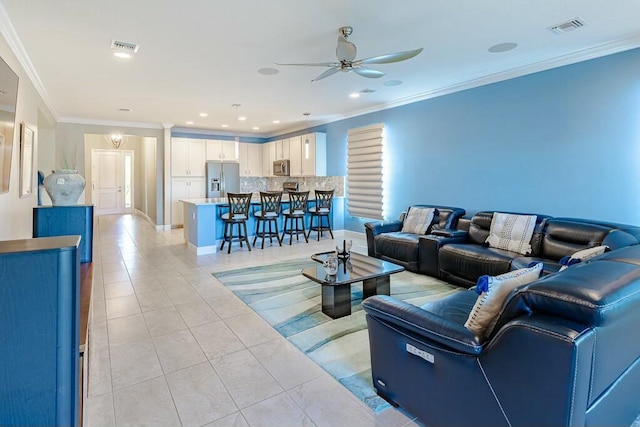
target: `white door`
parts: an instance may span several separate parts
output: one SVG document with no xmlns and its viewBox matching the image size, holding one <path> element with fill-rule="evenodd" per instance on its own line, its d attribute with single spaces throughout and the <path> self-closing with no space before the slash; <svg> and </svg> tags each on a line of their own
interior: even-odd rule
<svg viewBox="0 0 640 427">
<path fill-rule="evenodd" d="M 96 215 L 131 213 L 133 209 L 133 151 L 125 150 L 92 150 L 92 200 Z"/>
</svg>

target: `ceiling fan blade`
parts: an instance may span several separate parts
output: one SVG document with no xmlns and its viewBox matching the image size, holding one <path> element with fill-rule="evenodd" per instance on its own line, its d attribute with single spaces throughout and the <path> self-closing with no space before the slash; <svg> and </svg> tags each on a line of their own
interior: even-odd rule
<svg viewBox="0 0 640 427">
<path fill-rule="evenodd" d="M 355 59 L 357 52 L 356 45 L 349 41 L 342 35 L 338 37 L 338 41 L 336 49 L 336 55 L 339 61 L 352 61 Z"/>
<path fill-rule="evenodd" d="M 312 82 L 320 80 L 332 75 L 338 72 L 339 70 L 339 68 L 330 68 L 312 80 Z"/>
<path fill-rule="evenodd" d="M 340 64 L 336 62 L 331 62 L 309 63 L 280 63 L 274 62 L 275 65 L 290 66 L 309 66 L 330 67 L 338 67 Z"/>
<path fill-rule="evenodd" d="M 367 64 L 381 64 L 392 63 L 406 60 L 415 57 L 423 51 L 423 47 L 418 49 L 412 50 L 393 53 L 364 59 L 356 61 L 354 61 L 354 65 Z"/>
<path fill-rule="evenodd" d="M 380 71 L 368 68 L 362 67 L 357 67 L 359 68 L 354 68 L 351 70 L 361 76 L 369 78 L 379 78 L 386 74 Z"/>
</svg>

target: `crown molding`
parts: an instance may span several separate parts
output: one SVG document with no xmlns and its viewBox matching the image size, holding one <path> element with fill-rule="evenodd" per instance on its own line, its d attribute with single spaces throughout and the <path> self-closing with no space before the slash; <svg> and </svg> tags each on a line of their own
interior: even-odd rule
<svg viewBox="0 0 640 427">
<path fill-rule="evenodd" d="M 552 69 L 618 53 L 640 47 L 640 35 L 625 39 L 600 45 L 579 51 L 515 68 L 505 71 L 484 76 L 431 91 L 421 93 L 390 102 L 363 109 L 344 115 L 337 115 L 311 122 L 284 128 L 260 136 L 255 134 L 246 136 L 260 137 L 271 139 L 279 136 L 302 131 L 315 127 L 384 110 L 418 102 L 461 91 Z M 211 131 L 188 128 L 174 128 L 173 131 L 201 134 L 211 133 Z M 223 131 L 214 130 L 215 134 L 226 135 Z"/>
<path fill-rule="evenodd" d="M 158 123 L 115 121 L 105 120 L 86 118 L 64 117 L 60 117 L 58 120 L 59 123 L 84 124 L 89 125 L 96 125 L 116 127 L 144 128 L 149 129 L 164 129 L 163 125 Z"/>
<path fill-rule="evenodd" d="M 20 64 L 25 71 L 41 98 L 55 120 L 58 121 L 58 114 L 43 84 L 19 38 L 11 21 L 3 5 L 0 2 L 0 33 L 4 38 Z"/>
</svg>

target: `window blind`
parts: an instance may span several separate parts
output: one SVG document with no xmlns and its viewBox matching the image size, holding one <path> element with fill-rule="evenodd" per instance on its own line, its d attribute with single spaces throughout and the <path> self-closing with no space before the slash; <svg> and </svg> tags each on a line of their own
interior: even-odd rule
<svg viewBox="0 0 640 427">
<path fill-rule="evenodd" d="M 377 124 L 369 126 L 348 130 L 347 149 L 347 190 L 348 194 L 347 209 L 349 215 L 362 218 L 383 219 L 383 138 L 384 124 Z"/>
</svg>

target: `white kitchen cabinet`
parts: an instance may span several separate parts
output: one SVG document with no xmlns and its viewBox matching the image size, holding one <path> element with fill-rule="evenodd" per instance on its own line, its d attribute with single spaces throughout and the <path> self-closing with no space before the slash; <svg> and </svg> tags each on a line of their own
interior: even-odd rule
<svg viewBox="0 0 640 427">
<path fill-rule="evenodd" d="M 289 139 L 289 143 L 290 157 L 289 156 L 290 164 L 290 176 L 302 176 L 302 167 L 301 160 L 302 156 L 301 137 L 297 136 Z"/>
<path fill-rule="evenodd" d="M 172 178 L 171 183 L 171 226 L 180 226 L 184 224 L 183 219 L 183 204 L 178 200 L 185 199 L 191 199 L 206 198 L 206 189 L 205 178 Z"/>
<path fill-rule="evenodd" d="M 206 140 L 206 160 L 233 161 L 237 161 L 238 159 L 236 155 L 235 141 L 223 140 Z"/>
<path fill-rule="evenodd" d="M 262 149 L 260 144 L 254 143 L 239 143 L 239 150 L 240 176 L 247 177 L 256 177 L 263 176 L 262 171 Z"/>
<path fill-rule="evenodd" d="M 270 142 L 261 144 L 262 154 L 262 176 L 269 177 L 273 176 L 273 163 L 276 159 L 276 142 Z"/>
<path fill-rule="evenodd" d="M 194 176 L 205 177 L 205 141 L 196 139 L 186 138 L 171 138 L 171 176 Z"/>
<path fill-rule="evenodd" d="M 301 136 L 290 138 L 290 172 L 291 176 L 326 176 L 326 134 L 322 133 L 309 133 Z"/>
<path fill-rule="evenodd" d="M 284 140 L 280 140 L 276 141 L 276 156 L 275 160 L 282 160 L 289 159 L 290 157 L 290 143 L 289 139 L 282 139 Z"/>
</svg>

